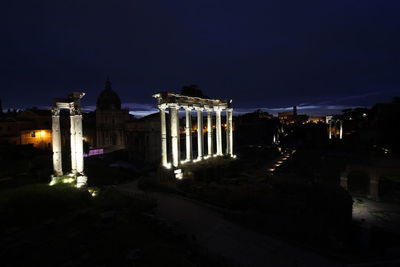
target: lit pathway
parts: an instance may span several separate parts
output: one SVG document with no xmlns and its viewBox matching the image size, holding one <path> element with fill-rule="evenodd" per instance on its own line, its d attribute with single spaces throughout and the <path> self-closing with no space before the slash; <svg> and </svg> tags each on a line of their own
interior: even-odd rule
<svg viewBox="0 0 400 267">
<path fill-rule="evenodd" d="M 268 168 L 267 170 L 269 174 L 274 174 L 278 168 L 291 158 L 291 156 L 297 151 L 294 149 L 288 149 L 288 148 L 281 152 L 281 156 L 280 156 L 274 161 L 271 164 Z"/>
<path fill-rule="evenodd" d="M 280 241 L 267 236 L 247 229 L 224 219 L 222 215 L 208 206 L 204 204 L 178 196 L 171 194 L 157 193 L 146 193 L 157 199 L 159 204 L 155 215 L 162 218 L 173 224 L 179 224 L 179 230 L 188 236 L 194 238 L 198 244 L 206 248 L 212 253 L 217 255 L 221 255 L 233 263 L 245 266 L 340 266 L 332 260 L 326 259 L 319 255 L 301 248 L 297 248 Z M 134 193 L 139 192 L 144 193 L 137 188 L 136 182 L 117 186 L 118 190 Z"/>
</svg>

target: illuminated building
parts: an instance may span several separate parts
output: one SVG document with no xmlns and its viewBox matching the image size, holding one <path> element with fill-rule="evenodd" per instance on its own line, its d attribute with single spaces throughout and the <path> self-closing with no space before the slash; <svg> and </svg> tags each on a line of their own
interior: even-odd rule
<svg viewBox="0 0 400 267">
<path fill-rule="evenodd" d="M 25 130 L 21 131 L 20 136 L 20 143 L 21 145 L 25 145 L 30 144 L 37 148 L 42 149 L 50 150 L 51 149 L 52 139 L 52 134 L 51 130 L 46 129 L 44 130 Z"/>
<path fill-rule="evenodd" d="M 35 147 L 42 148 L 47 148 L 47 145 L 42 146 L 42 145 L 39 146 L 35 138 L 28 141 L 28 136 L 27 132 L 35 132 L 34 135 L 38 131 L 50 131 L 51 120 L 50 111 L 46 110 L 40 110 L 36 108 L 33 108 L 22 111 L 16 112 L 16 111 L 4 113 L 0 118 L 0 141 L 14 144 L 18 145 L 25 144 L 36 144 Z"/>
</svg>

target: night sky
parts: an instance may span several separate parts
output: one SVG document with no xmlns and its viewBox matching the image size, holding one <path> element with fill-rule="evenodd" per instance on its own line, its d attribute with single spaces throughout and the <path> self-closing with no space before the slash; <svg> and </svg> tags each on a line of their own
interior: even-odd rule
<svg viewBox="0 0 400 267">
<path fill-rule="evenodd" d="M 297 0 L 228 1 L 152 0 L 137 1 L 72 0 L 67 1 L 53 0 L 2 0 L 0 22 L 1 22 L 0 65 L 1 90 L 0 95 L 4 108 L 13 107 L 50 106 L 53 97 L 62 97 L 73 91 L 81 90 L 87 93 L 84 102 L 85 106 L 94 106 L 97 95 L 103 88 L 105 79 L 109 74 L 114 89 L 120 96 L 125 106 L 137 110 L 145 110 L 155 105 L 151 94 L 161 90 L 179 91 L 183 85 L 196 84 L 209 96 L 217 98 L 232 98 L 234 106 L 240 110 L 263 107 L 278 109 L 295 105 L 312 108 L 319 111 L 323 109 L 340 109 L 347 106 L 366 106 L 379 102 L 390 101 L 393 96 L 400 95 L 400 1 L 374 0 L 301 1 Z"/>
</svg>

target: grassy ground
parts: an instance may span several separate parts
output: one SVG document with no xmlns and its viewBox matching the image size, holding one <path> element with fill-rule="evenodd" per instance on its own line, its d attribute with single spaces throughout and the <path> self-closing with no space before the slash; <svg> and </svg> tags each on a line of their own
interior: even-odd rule
<svg viewBox="0 0 400 267">
<path fill-rule="evenodd" d="M 161 223 L 152 214 L 152 209 L 158 204 L 153 200 L 142 195 L 128 196 L 109 190 L 102 190 L 96 197 L 92 197 L 87 191 L 83 191 L 63 185 L 52 186 L 34 184 L 6 191 L 1 194 L 0 201 L 1 235 L 0 246 L 1 266 L 140 266 L 215 266 L 205 257 L 200 257 L 181 237 L 175 236 L 169 227 Z"/>
</svg>

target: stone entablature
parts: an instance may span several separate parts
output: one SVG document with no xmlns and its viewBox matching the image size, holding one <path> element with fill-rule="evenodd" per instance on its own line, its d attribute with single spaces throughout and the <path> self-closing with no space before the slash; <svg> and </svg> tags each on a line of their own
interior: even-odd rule
<svg viewBox="0 0 400 267">
<path fill-rule="evenodd" d="M 158 107 L 160 111 L 161 127 L 161 165 L 166 168 L 178 168 L 182 163 L 191 162 L 196 162 L 214 156 L 221 156 L 227 154 L 234 158 L 233 149 L 233 121 L 232 123 L 233 110 L 230 106 L 231 100 L 210 99 L 197 97 L 186 96 L 171 92 L 161 92 L 153 95 L 157 100 Z M 179 111 L 182 107 L 185 111 L 186 156 L 184 161 L 180 159 L 180 150 Z M 198 155 L 194 160 L 192 144 L 192 121 L 191 114 L 194 110 L 197 114 L 197 135 Z M 221 113 L 224 109 L 226 112 L 226 149 L 224 154 L 222 147 L 222 132 Z M 204 146 L 203 115 L 206 111 L 207 119 L 207 138 L 208 142 L 207 153 L 205 151 Z M 213 140 L 213 112 L 215 112 L 216 128 L 216 153 L 214 153 Z M 170 122 L 170 135 L 167 134 L 167 127 L 165 111 L 169 108 Z M 168 143 L 171 144 L 170 148 L 172 156 L 171 162 L 168 162 Z M 167 139 L 168 135 L 170 139 L 169 143 Z"/>
<path fill-rule="evenodd" d="M 196 97 L 187 96 L 179 94 L 172 92 L 161 92 L 153 95 L 153 97 L 157 99 L 157 105 L 168 104 L 176 104 L 181 107 L 193 107 L 191 108 L 199 107 L 208 109 L 219 108 L 225 109 L 230 107 L 231 100 L 227 100 L 211 99 Z"/>
</svg>

